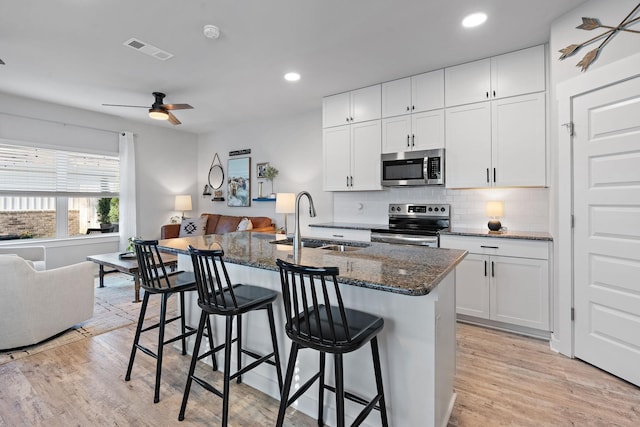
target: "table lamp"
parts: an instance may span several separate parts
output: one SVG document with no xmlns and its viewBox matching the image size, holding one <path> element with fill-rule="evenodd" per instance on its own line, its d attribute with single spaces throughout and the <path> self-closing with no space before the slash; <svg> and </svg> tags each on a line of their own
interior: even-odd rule
<svg viewBox="0 0 640 427">
<path fill-rule="evenodd" d="M 191 211 L 192 209 L 192 205 L 191 196 L 189 195 L 176 195 L 175 198 L 175 205 L 174 209 L 177 211 L 182 211 L 182 219 L 185 219 L 185 214 L 184 216 L 185 211 Z"/>
<path fill-rule="evenodd" d="M 296 193 L 276 193 L 276 201 L 275 212 L 284 214 L 285 234 L 288 234 L 287 223 L 287 218 L 288 214 L 295 213 L 295 201 Z"/>
<path fill-rule="evenodd" d="M 503 201 L 488 201 L 486 205 L 486 215 L 492 218 L 489 220 L 488 225 L 490 232 L 499 232 L 502 226 L 500 221 L 496 218 L 503 217 L 504 213 Z"/>
</svg>

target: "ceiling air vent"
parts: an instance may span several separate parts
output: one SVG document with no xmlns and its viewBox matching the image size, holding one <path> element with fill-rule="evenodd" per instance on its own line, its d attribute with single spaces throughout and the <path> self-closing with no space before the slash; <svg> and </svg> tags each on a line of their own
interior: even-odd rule
<svg viewBox="0 0 640 427">
<path fill-rule="evenodd" d="M 134 38 L 131 38 L 122 44 L 126 46 L 136 50 L 145 54 L 156 58 L 163 61 L 169 59 L 174 56 L 174 55 L 142 41 Z"/>
</svg>

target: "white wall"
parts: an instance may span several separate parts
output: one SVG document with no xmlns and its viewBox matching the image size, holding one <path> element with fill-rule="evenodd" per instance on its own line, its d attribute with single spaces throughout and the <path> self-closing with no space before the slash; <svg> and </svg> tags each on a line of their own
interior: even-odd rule
<svg viewBox="0 0 640 427">
<path fill-rule="evenodd" d="M 563 184 L 571 181 L 571 163 L 567 156 L 560 156 L 559 136 L 566 131 L 558 120 L 559 113 L 556 91 L 557 86 L 579 77 L 587 77 L 596 70 L 626 57 L 640 52 L 640 34 L 619 32 L 604 47 L 595 61 L 583 72 L 576 65 L 587 52 L 599 46 L 600 40 L 582 48 L 572 56 L 560 61 L 559 50 L 572 44 L 579 44 L 601 33 L 602 29 L 587 31 L 575 28 L 582 23 L 582 17 L 596 18 L 604 25 L 617 26 L 637 4 L 637 0 L 591 0 L 557 19 L 552 23 L 549 43 L 551 55 L 550 67 L 551 71 L 551 94 L 550 98 L 551 118 L 550 122 L 552 158 L 552 183 L 550 203 L 550 219 L 552 232 L 556 238 L 554 244 L 555 253 L 554 266 L 554 332 L 552 342 L 555 348 L 567 355 L 572 355 L 572 334 L 569 314 L 572 303 L 572 291 L 571 274 L 565 274 L 560 271 L 570 271 L 572 263 L 571 254 L 570 211 L 563 207 L 572 204 L 566 200 L 560 201 L 560 197 L 569 198 L 572 190 Z M 639 30 L 640 26 L 636 24 L 630 29 Z M 565 116 L 571 116 L 566 111 Z"/>
<path fill-rule="evenodd" d="M 159 126 L 151 126 L 143 123 L 126 120 L 114 116 L 33 100 L 0 92 L 0 138 L 85 148 L 91 151 L 105 151 L 118 152 L 118 132 L 125 130 L 133 132 L 136 159 L 137 225 L 137 235 L 147 238 L 159 238 L 161 225 L 167 223 L 172 215 L 177 214 L 173 210 L 174 194 L 191 194 L 195 198 L 198 192 L 194 171 L 197 164 L 197 135 Z M 63 243 L 53 241 L 44 243 L 48 248 L 48 269 L 84 260 L 86 255 L 119 250 L 116 239 L 97 239 L 94 244 L 87 244 L 87 237 L 75 240 L 71 239 Z M 93 140 L 89 135 L 96 136 Z M 31 244 L 39 243 L 32 240 Z"/>
<path fill-rule="evenodd" d="M 279 174 L 274 181 L 274 191 L 296 193 L 307 190 L 312 196 L 317 212 L 317 218 L 309 218 L 306 199 L 301 201 L 301 231 L 303 235 L 308 235 L 307 223 L 332 221 L 333 215 L 332 194 L 322 191 L 322 149 L 321 110 L 319 109 L 275 120 L 244 123 L 215 132 L 200 135 L 198 141 L 198 165 L 197 169 L 198 187 L 200 193 L 207 182 L 208 171 L 216 152 L 219 157 L 227 180 L 229 152 L 242 149 L 251 149 L 251 198 L 256 198 L 258 194 L 258 186 L 256 176 L 256 164 L 266 162 L 278 169 Z M 211 196 L 199 196 L 197 210 L 201 213 L 221 213 L 231 215 L 256 216 L 269 216 L 280 227 L 284 225 L 283 214 L 275 214 L 275 202 L 252 202 L 250 207 L 229 207 L 226 202 L 211 202 Z M 271 190 L 270 183 L 265 182 L 262 192 L 268 194 Z M 290 233 L 293 229 L 293 214 L 288 219 Z M 223 187 L 225 199 L 228 199 L 226 183 Z M 320 108 L 321 101 L 317 100 Z"/>
</svg>

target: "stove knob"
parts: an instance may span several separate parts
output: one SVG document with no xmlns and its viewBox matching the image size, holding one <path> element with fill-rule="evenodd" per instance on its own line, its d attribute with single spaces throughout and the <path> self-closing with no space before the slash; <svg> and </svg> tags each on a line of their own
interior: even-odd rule
<svg viewBox="0 0 640 427">
<path fill-rule="evenodd" d="M 429 212 L 432 212 L 433 210 L 432 206 L 431 208 L 430 206 L 428 209 Z M 437 208 L 436 209 L 437 211 Z"/>
<path fill-rule="evenodd" d="M 445 207 L 441 207 L 441 212 L 445 212 Z"/>
</svg>

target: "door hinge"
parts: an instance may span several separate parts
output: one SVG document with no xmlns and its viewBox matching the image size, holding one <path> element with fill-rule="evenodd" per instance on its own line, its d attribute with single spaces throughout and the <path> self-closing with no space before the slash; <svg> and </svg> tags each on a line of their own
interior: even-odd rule
<svg viewBox="0 0 640 427">
<path fill-rule="evenodd" d="M 572 307 L 571 310 L 571 321 L 574 321 L 575 319 L 575 308 Z"/>
<path fill-rule="evenodd" d="M 568 123 L 563 123 L 562 126 L 564 126 L 567 130 L 568 131 L 570 136 L 573 136 L 574 134 L 574 123 L 572 122 L 566 122 Z"/>
</svg>

